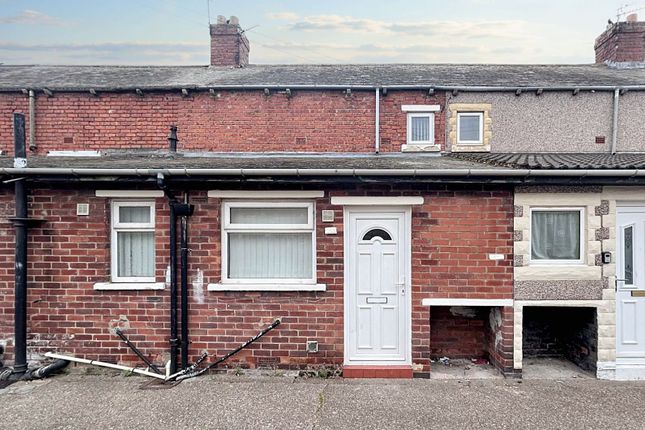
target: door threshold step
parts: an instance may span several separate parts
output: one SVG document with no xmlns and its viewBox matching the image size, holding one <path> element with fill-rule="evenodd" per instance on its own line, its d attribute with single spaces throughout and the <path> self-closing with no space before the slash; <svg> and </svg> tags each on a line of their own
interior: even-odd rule
<svg viewBox="0 0 645 430">
<path fill-rule="evenodd" d="M 343 367 L 343 378 L 390 378 L 409 379 L 413 378 L 413 371 L 412 366 L 408 365 L 377 366 L 373 365 L 347 365 Z"/>
</svg>

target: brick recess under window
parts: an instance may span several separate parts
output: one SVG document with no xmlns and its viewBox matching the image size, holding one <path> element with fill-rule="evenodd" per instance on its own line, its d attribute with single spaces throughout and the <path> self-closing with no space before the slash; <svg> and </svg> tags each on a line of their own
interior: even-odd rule
<svg viewBox="0 0 645 430">
<path fill-rule="evenodd" d="M 94 291 L 93 283 L 109 279 L 109 199 L 94 197 L 94 190 L 34 190 L 30 196 L 29 215 L 47 220 L 29 230 L 29 346 L 31 354 L 57 349 L 82 357 L 114 362 L 139 363 L 139 359 L 107 329 L 123 316 L 127 319 L 127 335 L 158 364 L 167 360 L 169 326 L 168 291 Z M 484 187 L 435 187 L 421 184 L 416 186 L 348 186 L 331 190 L 332 195 L 424 195 L 425 205 L 413 207 L 412 256 L 412 327 L 413 361 L 428 371 L 432 341 L 430 335 L 430 308 L 421 305 L 421 299 L 430 297 L 475 298 L 512 298 L 513 261 L 489 261 L 488 253 L 511 255 L 513 251 L 513 199 L 511 189 L 494 190 Z M 283 317 L 283 325 L 235 357 L 229 364 L 250 367 L 270 363 L 283 367 L 329 364 L 341 365 L 343 360 L 343 219 L 339 215 L 333 223 L 321 223 L 321 210 L 333 209 L 340 213 L 341 207 L 330 205 L 328 196 L 317 200 L 317 281 L 327 284 L 327 292 L 205 292 L 205 302 L 199 303 L 190 291 L 190 360 L 195 359 L 204 349 L 214 356 L 220 356 L 246 340 L 275 317 Z M 220 281 L 220 199 L 206 199 L 205 192 L 194 192 L 195 214 L 190 220 L 190 281 L 198 268 L 204 270 L 204 283 Z M 0 335 L 6 339 L 13 334 L 13 275 L 14 232 L 11 223 L 2 220 L 0 230 Z M 168 218 L 167 202 L 162 198 L 156 200 L 156 278 L 162 281 L 167 264 Z M 487 348 L 491 357 L 501 368 L 512 369 L 512 310 L 502 317 L 502 342 L 489 341 Z M 13 194 L 7 189 L 0 191 L 0 221 L 14 213 Z M 90 203 L 90 216 L 79 217 L 75 214 L 77 202 Z M 306 340 L 319 340 L 320 353 L 306 354 Z M 460 331 L 448 326 L 434 328 L 444 336 L 456 336 Z M 324 235 L 324 227 L 337 226 L 338 235 Z M 5 359 L 11 360 L 13 352 L 10 344 Z"/>
</svg>

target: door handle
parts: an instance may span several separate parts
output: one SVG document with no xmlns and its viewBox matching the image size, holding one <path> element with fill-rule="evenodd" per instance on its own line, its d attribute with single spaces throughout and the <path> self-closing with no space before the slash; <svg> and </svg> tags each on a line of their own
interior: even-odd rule
<svg viewBox="0 0 645 430">
<path fill-rule="evenodd" d="M 401 295 L 405 295 L 405 283 L 399 283 L 395 285 L 400 289 Z"/>
</svg>

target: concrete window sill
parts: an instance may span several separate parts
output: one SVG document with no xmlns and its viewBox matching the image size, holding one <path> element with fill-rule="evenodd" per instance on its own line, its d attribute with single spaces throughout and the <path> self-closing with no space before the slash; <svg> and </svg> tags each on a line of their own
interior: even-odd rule
<svg viewBox="0 0 645 430">
<path fill-rule="evenodd" d="M 116 291 L 123 290 L 164 290 L 165 286 L 164 282 L 140 283 L 112 283 L 107 282 L 103 283 L 95 283 L 93 287 L 94 290 L 103 290 L 108 291 L 112 290 Z"/>
</svg>

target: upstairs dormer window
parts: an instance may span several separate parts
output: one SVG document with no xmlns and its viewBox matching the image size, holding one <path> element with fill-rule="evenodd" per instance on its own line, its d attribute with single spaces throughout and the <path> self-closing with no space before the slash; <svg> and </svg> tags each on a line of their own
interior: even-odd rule
<svg viewBox="0 0 645 430">
<path fill-rule="evenodd" d="M 457 118 L 457 143 L 467 145 L 483 145 L 483 122 L 484 112 L 459 112 Z"/>
<path fill-rule="evenodd" d="M 435 144 L 435 113 L 440 111 L 440 105 L 403 105 L 402 110 L 406 112 L 407 118 L 406 143 L 401 150 L 431 150 L 438 149 L 438 145 Z"/>
<path fill-rule="evenodd" d="M 434 144 L 434 113 L 408 113 L 407 140 L 407 144 Z"/>
</svg>

